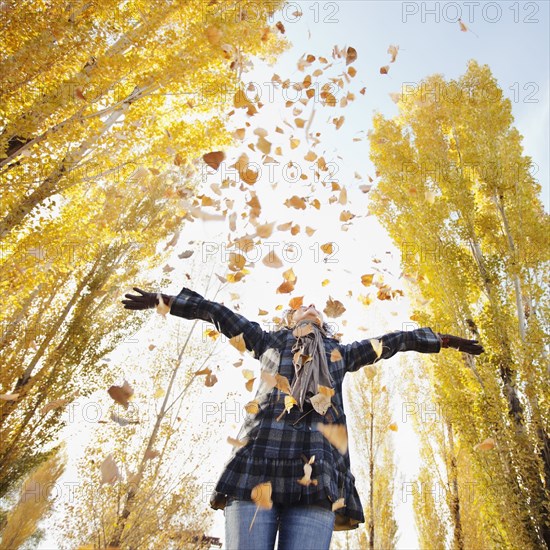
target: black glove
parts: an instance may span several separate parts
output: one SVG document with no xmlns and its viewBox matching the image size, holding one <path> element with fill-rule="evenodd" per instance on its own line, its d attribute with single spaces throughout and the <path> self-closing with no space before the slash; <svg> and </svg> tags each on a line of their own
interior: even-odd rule
<svg viewBox="0 0 550 550">
<path fill-rule="evenodd" d="M 466 353 L 473 355 L 479 355 L 484 352 L 483 346 L 478 343 L 478 340 L 470 340 L 455 336 L 447 334 L 438 334 L 439 337 L 442 343 L 442 348 L 453 348 Z"/>
<path fill-rule="evenodd" d="M 134 310 L 141 310 L 155 308 L 159 304 L 158 293 L 154 293 L 146 292 L 134 286 L 133 290 L 140 293 L 141 295 L 124 294 L 127 300 L 122 300 L 125 309 Z M 170 301 L 170 296 L 161 294 L 163 301 L 168 306 Z"/>
</svg>

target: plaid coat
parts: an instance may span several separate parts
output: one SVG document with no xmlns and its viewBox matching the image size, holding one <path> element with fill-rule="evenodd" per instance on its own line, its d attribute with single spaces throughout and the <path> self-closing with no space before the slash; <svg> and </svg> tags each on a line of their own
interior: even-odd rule
<svg viewBox="0 0 550 550">
<path fill-rule="evenodd" d="M 276 420 L 284 409 L 284 394 L 276 387 L 271 389 L 261 382 L 255 398 L 259 403 L 259 412 L 254 415 L 248 413 L 237 438 L 249 441 L 244 447 L 235 448 L 222 473 L 210 498 L 210 506 L 214 509 L 224 509 L 228 497 L 250 500 L 252 487 L 271 480 L 273 502 L 282 504 L 297 503 L 310 504 L 344 499 L 345 506 L 336 511 L 334 530 L 353 529 L 365 521 L 362 504 L 355 486 L 355 479 L 350 470 L 350 453 L 341 454 L 316 428 L 317 423 L 334 423 L 347 425 L 342 396 L 342 385 L 345 374 L 354 371 L 377 360 L 390 358 L 400 351 L 415 351 L 423 353 L 436 353 L 440 351 L 440 341 L 429 327 L 410 331 L 397 331 L 378 337 L 383 345 L 379 359 L 369 339 L 343 344 L 330 336 L 323 339 L 335 392 L 331 399 L 332 405 L 325 415 L 320 415 L 307 403 L 302 412 L 296 406 Z M 293 355 L 291 349 L 296 340 L 289 328 L 266 332 L 258 323 L 250 321 L 221 304 L 207 300 L 185 287 L 172 303 L 170 314 L 189 319 L 201 319 L 213 323 L 218 331 L 230 338 L 242 333 L 246 347 L 261 363 L 261 368 L 273 374 L 278 373 L 286 377 L 291 385 L 294 377 Z M 315 454 L 311 479 L 317 479 L 317 485 L 303 486 L 296 481 L 304 476 L 303 464 Z M 331 362 L 330 355 L 335 348 L 340 352 L 341 359 Z"/>
</svg>

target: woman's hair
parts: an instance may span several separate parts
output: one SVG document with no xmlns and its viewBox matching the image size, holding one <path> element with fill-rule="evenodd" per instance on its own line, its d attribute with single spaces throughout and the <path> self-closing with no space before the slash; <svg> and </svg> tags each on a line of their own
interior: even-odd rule
<svg viewBox="0 0 550 550">
<path fill-rule="evenodd" d="M 279 328 L 283 328 L 294 329 L 295 324 L 292 318 L 296 310 L 296 309 L 289 308 L 282 313 L 281 323 Z M 339 339 L 338 335 L 335 334 L 335 326 L 331 323 L 323 322 L 322 328 L 328 336 L 332 338 Z"/>
</svg>

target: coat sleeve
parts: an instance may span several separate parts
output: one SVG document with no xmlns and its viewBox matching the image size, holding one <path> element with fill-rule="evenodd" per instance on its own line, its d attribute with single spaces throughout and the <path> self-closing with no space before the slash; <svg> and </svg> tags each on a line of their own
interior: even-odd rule
<svg viewBox="0 0 550 550">
<path fill-rule="evenodd" d="M 353 342 L 352 344 L 341 345 L 341 353 L 345 363 L 346 372 L 352 372 L 356 371 L 363 366 L 371 364 L 379 360 L 389 358 L 401 351 L 414 351 L 422 353 L 438 353 L 441 348 L 441 343 L 439 339 L 430 328 L 422 328 L 410 331 L 397 331 L 389 333 L 380 337 Z M 381 351 L 380 357 L 377 354 Z"/>
<path fill-rule="evenodd" d="M 187 319 L 199 319 L 212 323 L 219 332 L 230 338 L 242 333 L 246 347 L 250 351 L 254 353 L 254 357 L 258 358 L 270 347 L 274 346 L 277 332 L 264 331 L 258 323 L 250 321 L 243 316 L 236 313 L 222 304 L 207 300 L 199 294 L 184 287 L 175 298 L 171 306 L 170 314 Z"/>
</svg>

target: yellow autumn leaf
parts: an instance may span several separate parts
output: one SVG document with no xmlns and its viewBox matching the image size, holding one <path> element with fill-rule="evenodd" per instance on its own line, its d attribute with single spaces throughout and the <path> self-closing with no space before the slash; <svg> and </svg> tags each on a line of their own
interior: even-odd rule
<svg viewBox="0 0 550 550">
<path fill-rule="evenodd" d="M 251 499 L 258 507 L 266 509 L 271 509 L 273 504 L 271 498 L 272 490 L 272 486 L 270 481 L 256 485 L 251 492 Z"/>
<path fill-rule="evenodd" d="M 246 446 L 247 442 L 248 441 L 245 441 L 233 438 L 229 436 L 227 438 L 227 442 L 233 446 L 238 447 L 242 447 Z"/>
<path fill-rule="evenodd" d="M 239 351 L 243 354 L 246 350 L 246 346 L 243 333 L 241 333 L 231 338 L 230 337 L 229 343 Z"/>
<path fill-rule="evenodd" d="M 392 423 L 389 425 L 389 429 L 392 431 L 397 432 L 398 430 L 398 428 L 397 423 Z"/>
<path fill-rule="evenodd" d="M 329 424 L 317 423 L 317 428 L 328 441 L 342 454 L 346 453 L 348 446 L 348 442 L 347 431 L 345 425 L 339 424 Z"/>
<path fill-rule="evenodd" d="M 491 450 L 495 447 L 496 443 L 494 438 L 487 438 L 480 443 L 474 446 L 474 450 L 477 451 L 477 450 L 486 451 Z"/>
<path fill-rule="evenodd" d="M 376 354 L 376 355 L 378 359 L 381 355 L 383 350 L 383 346 L 381 340 L 375 339 L 371 339 L 370 342 Z"/>
<path fill-rule="evenodd" d="M 257 414 L 259 411 L 259 402 L 256 400 L 252 400 L 245 405 L 245 409 L 247 413 L 252 414 Z"/>
<path fill-rule="evenodd" d="M 330 358 L 331 362 L 334 362 L 342 360 L 342 356 L 338 348 L 334 348 L 331 353 Z"/>
</svg>

